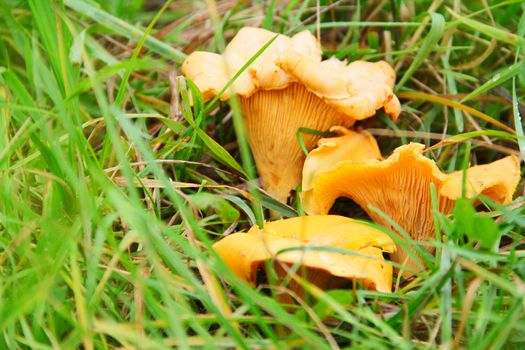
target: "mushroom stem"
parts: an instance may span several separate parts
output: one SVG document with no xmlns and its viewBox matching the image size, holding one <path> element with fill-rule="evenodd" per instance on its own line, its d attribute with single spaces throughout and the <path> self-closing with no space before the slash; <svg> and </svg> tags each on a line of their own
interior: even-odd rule
<svg viewBox="0 0 525 350">
<path fill-rule="evenodd" d="M 263 187 L 267 191 L 279 201 L 285 202 L 291 192 L 301 181 L 301 174 L 305 157 L 295 133 L 301 128 L 306 128 L 323 131 L 327 131 L 333 125 L 351 126 L 353 120 L 325 103 L 319 97 L 308 91 L 302 84 L 294 83 L 284 89 L 278 90 L 260 90 L 248 98 L 241 97 L 241 103 L 245 119 L 246 128 L 250 144 Z M 307 149 L 310 150 L 314 147 L 320 136 L 308 134 L 300 134 Z M 274 156 L 279 153 L 279 157 Z"/>
</svg>

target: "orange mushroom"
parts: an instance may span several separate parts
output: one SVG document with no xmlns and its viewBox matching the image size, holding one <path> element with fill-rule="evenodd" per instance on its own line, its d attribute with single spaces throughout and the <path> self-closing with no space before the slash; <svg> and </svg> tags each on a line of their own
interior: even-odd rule
<svg viewBox="0 0 525 350">
<path fill-rule="evenodd" d="M 449 213 L 453 208 L 454 200 L 462 196 L 462 170 L 446 175 L 440 171 L 435 162 L 423 156 L 424 144 L 411 143 L 397 148 L 387 160 L 370 159 L 334 161 L 324 165 L 328 170 L 317 174 L 313 178 L 308 200 L 303 203 L 306 212 L 310 214 L 324 214 L 328 212 L 338 197 L 349 197 L 365 210 L 373 221 L 392 229 L 388 221 L 372 208 L 377 208 L 396 222 L 417 241 L 426 241 L 434 235 L 434 221 L 431 201 L 430 184 L 434 184 L 438 195 L 440 212 Z M 474 166 L 467 169 L 466 186 L 466 194 L 469 198 L 481 194 L 499 203 L 509 203 L 520 179 L 519 160 L 514 156 L 509 156 L 489 164 Z M 405 250 L 399 249 L 391 258 L 401 264 L 407 262 L 407 266 L 414 269 L 421 269 L 415 262 L 408 258 Z M 305 161 L 305 170 L 309 167 L 310 157 Z"/>
<path fill-rule="evenodd" d="M 382 160 L 380 150 L 374 137 L 366 131 L 356 132 L 337 126 L 330 129 L 330 131 L 341 134 L 340 136 L 320 139 L 318 143 L 318 147 L 311 151 L 307 157 L 303 168 L 301 200 L 305 208 L 312 208 L 316 206 L 313 196 L 313 180 L 320 174 L 329 170 L 341 161 L 346 160 L 351 160 L 356 161 L 372 159 Z"/>
<path fill-rule="evenodd" d="M 224 238 L 212 246 L 216 251 L 238 277 L 254 285 L 257 281 L 257 273 L 270 261 L 276 262 L 276 267 L 284 265 L 291 266 L 298 264 L 306 271 L 309 282 L 325 289 L 344 286 L 355 281 L 361 283 L 365 288 L 385 292 L 391 292 L 392 266 L 383 259 L 383 252 L 391 253 L 395 252 L 395 245 L 389 236 L 372 227 L 346 217 L 330 215 L 295 217 L 294 218 L 265 223 L 264 230 L 255 225 L 246 233 L 235 233 Z M 285 274 L 287 269 L 275 269 L 278 273 Z M 339 248 L 338 251 L 323 249 L 323 247 Z M 301 293 L 295 285 L 296 292 Z"/>
<path fill-rule="evenodd" d="M 395 81 L 395 71 L 385 62 L 373 63 L 358 61 L 347 64 L 334 58 L 322 62 L 320 44 L 307 30 L 290 37 L 279 35 L 255 61 L 237 77 L 230 90 L 226 90 L 220 98 L 227 101 L 233 92 L 240 97 L 248 137 L 263 187 L 278 200 L 285 202 L 293 189 L 300 183 L 302 166 L 305 158 L 296 137 L 297 130 L 304 128 L 325 131 L 335 125 L 352 126 L 355 121 L 373 116 L 382 107 L 394 120 L 400 112 L 400 104 L 392 89 Z M 228 45 L 222 55 L 205 52 L 193 52 L 183 64 L 182 71 L 188 78 L 193 80 L 207 100 L 220 93 L 234 75 L 267 43 L 278 34 L 262 29 L 246 27 L 240 30 Z M 304 142 L 309 151 L 320 137 L 313 135 L 304 135 Z"/>
</svg>

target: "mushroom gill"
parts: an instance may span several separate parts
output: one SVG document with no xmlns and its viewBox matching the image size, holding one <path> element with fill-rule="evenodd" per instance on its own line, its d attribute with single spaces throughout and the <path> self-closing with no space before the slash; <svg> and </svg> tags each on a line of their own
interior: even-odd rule
<svg viewBox="0 0 525 350">
<path fill-rule="evenodd" d="M 395 245 L 389 236 L 372 227 L 346 217 L 331 215 L 319 215 L 294 218 L 265 223 L 264 230 L 255 225 L 246 233 L 235 233 L 224 238 L 213 245 L 214 249 L 238 277 L 253 285 L 257 284 L 258 274 L 266 265 L 267 261 L 273 261 L 280 278 L 284 279 L 290 267 L 298 264 L 301 268 L 298 273 L 300 277 L 303 272 L 309 282 L 323 289 L 335 288 L 358 281 L 367 289 L 387 292 L 391 292 L 392 274 L 392 266 L 383 259 L 383 252 L 391 253 L 395 251 Z M 290 284 L 288 287 L 295 291 L 298 295 L 302 295 L 302 289 L 296 284 Z"/>
<path fill-rule="evenodd" d="M 362 207 L 374 222 L 393 229 L 387 220 L 371 208 L 375 207 L 397 222 L 415 241 L 424 241 L 434 236 L 434 223 L 431 200 L 430 185 L 434 184 L 437 190 L 440 213 L 450 213 L 453 207 L 454 200 L 462 196 L 462 170 L 446 175 L 440 171 L 435 162 L 423 156 L 424 144 L 411 143 L 397 148 L 390 157 L 385 160 L 372 159 L 355 161 L 347 160 L 332 163 L 329 170 L 317 174 L 313 180 L 311 199 L 304 203 L 305 211 L 310 214 L 327 214 L 337 197 L 348 197 Z M 520 179 L 519 160 L 514 156 L 509 156 L 489 164 L 474 166 L 466 170 L 466 195 L 470 198 L 480 194 L 500 203 L 509 203 Z M 398 249 L 391 259 L 400 264 L 407 263 L 407 267 L 418 270 L 422 268 L 409 258 L 404 250 Z M 308 166 L 308 158 L 304 168 Z"/>
<path fill-rule="evenodd" d="M 349 127 L 356 121 L 373 116 L 381 108 L 395 120 L 400 112 L 400 104 L 392 89 L 395 81 L 395 71 L 385 62 L 372 63 L 359 61 L 348 64 L 333 58 L 322 62 L 320 43 L 306 30 L 291 37 L 256 28 L 246 27 L 241 29 L 227 46 L 223 55 L 204 52 L 193 52 L 182 65 L 182 72 L 197 85 L 206 101 L 220 93 L 230 80 L 266 43 L 275 38 L 262 54 L 254 60 L 246 70 L 242 72 L 232 84 L 232 88 L 220 96 L 221 100 L 229 99 L 232 93 L 239 95 L 249 141 L 263 187 L 278 200 L 285 202 L 290 193 L 301 181 L 301 170 L 305 158 L 296 136 L 300 128 L 327 131 L 331 126 L 338 125 Z M 308 134 L 302 138 L 308 151 L 313 148 L 320 136 Z"/>
</svg>

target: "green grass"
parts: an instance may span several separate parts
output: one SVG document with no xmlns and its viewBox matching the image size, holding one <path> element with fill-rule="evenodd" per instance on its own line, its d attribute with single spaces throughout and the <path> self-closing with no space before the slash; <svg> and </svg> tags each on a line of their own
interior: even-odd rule
<svg viewBox="0 0 525 350">
<path fill-rule="evenodd" d="M 277 204 L 258 190 L 238 106 L 198 101 L 190 108 L 188 94 L 196 88 L 180 77 L 180 65 L 190 49 L 220 50 L 238 28 L 254 21 L 275 32 L 290 33 L 320 27 L 325 53 L 347 59 L 386 59 L 396 68 L 404 111 L 395 125 L 383 117 L 365 123 L 379 138 L 384 155 L 403 142 L 415 141 L 442 145 L 427 154 L 445 170 L 461 169 L 466 163 L 484 163 L 500 158 L 504 153 L 525 154 L 522 119 L 525 90 L 524 48 L 525 10 L 522 1 L 319 1 L 289 1 L 246 2 L 113 0 L 0 0 L 0 349 L 223 348 L 451 348 L 523 348 L 525 344 L 525 261 L 523 185 L 519 186 L 516 200 L 506 207 L 485 201 L 481 215 L 463 200 L 449 217 L 436 212 L 435 219 L 443 235 L 433 243 L 438 247 L 436 257 L 429 257 L 432 268 L 410 281 L 396 280 L 394 293 L 388 295 L 359 289 L 324 292 L 306 284 L 310 296 L 297 311 L 281 305 L 266 291 L 254 289 L 236 280 L 209 246 L 226 232 L 246 230 L 271 209 L 289 218 L 301 208 Z"/>
</svg>

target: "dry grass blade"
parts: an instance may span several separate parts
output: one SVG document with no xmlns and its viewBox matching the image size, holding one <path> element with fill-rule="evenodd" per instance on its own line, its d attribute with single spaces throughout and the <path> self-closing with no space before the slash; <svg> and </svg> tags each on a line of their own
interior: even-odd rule
<svg viewBox="0 0 525 350">
<path fill-rule="evenodd" d="M 453 346 L 454 348 L 459 347 L 463 333 L 464 328 L 468 318 L 478 290 L 484 280 L 482 276 L 478 276 L 472 281 L 470 283 L 465 296 L 465 299 L 461 313 L 461 317 L 458 326 L 456 330 L 456 334 L 454 338 Z"/>
<path fill-rule="evenodd" d="M 417 92 L 400 92 L 396 94 L 401 99 L 422 100 L 441 104 L 464 111 L 471 113 L 474 116 L 483 120 L 508 132 L 513 134 L 516 132 L 511 128 L 499 121 L 493 118 L 486 114 L 474 109 L 474 108 L 465 105 L 440 96 L 435 96 L 423 93 Z"/>
<path fill-rule="evenodd" d="M 251 198 L 251 195 L 247 192 L 243 190 L 236 187 L 225 185 L 199 184 L 180 182 L 174 181 L 170 181 L 170 184 L 175 188 L 200 188 L 223 189 L 228 189 L 237 192 L 242 195 L 246 198 Z M 164 184 L 160 180 L 144 178 L 139 179 L 135 179 L 134 182 L 137 187 L 156 188 L 165 188 Z M 114 177 L 113 179 L 115 183 L 121 186 L 127 186 L 127 180 L 122 177 Z"/>
</svg>

